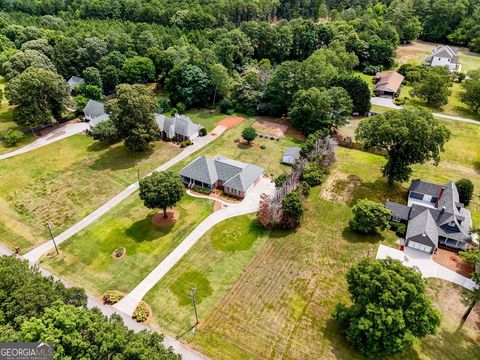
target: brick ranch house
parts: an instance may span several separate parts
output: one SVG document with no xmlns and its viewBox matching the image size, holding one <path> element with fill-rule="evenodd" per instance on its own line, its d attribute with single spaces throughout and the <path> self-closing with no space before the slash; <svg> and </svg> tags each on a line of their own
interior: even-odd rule
<svg viewBox="0 0 480 360">
<path fill-rule="evenodd" d="M 180 171 L 180 174 L 184 183 L 188 188 L 197 187 L 211 191 L 215 189 L 220 189 L 226 194 L 239 198 L 244 198 L 246 195 L 262 177 L 264 173 L 264 169 L 252 164 L 248 164 L 220 156 L 213 158 L 201 156 L 194 160 Z"/>
</svg>

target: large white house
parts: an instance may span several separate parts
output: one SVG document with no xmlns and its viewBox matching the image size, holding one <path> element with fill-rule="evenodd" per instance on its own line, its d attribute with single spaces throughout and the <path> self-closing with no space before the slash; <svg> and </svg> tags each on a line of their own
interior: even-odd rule
<svg viewBox="0 0 480 360">
<path fill-rule="evenodd" d="M 438 45 L 433 48 L 431 55 L 425 57 L 425 64 L 435 67 L 436 66 L 448 67 L 450 71 L 460 71 L 461 67 L 458 56 L 457 57 L 456 51 L 449 46 L 443 46 Z"/>
</svg>

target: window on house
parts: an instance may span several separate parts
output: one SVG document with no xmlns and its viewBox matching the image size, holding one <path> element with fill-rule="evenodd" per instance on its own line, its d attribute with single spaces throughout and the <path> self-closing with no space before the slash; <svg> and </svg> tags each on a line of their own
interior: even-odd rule
<svg viewBox="0 0 480 360">
<path fill-rule="evenodd" d="M 392 215 L 392 219 L 391 217 L 392 221 L 398 222 L 401 222 L 401 219 L 397 217 L 393 216 Z"/>
<path fill-rule="evenodd" d="M 423 200 L 424 195 L 422 194 L 417 193 L 413 192 L 411 192 L 410 195 L 410 197 L 415 199 L 422 200 Z"/>
</svg>

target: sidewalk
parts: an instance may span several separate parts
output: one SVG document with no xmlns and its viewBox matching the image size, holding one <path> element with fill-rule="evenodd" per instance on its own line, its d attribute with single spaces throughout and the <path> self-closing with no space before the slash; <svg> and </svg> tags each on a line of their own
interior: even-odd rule
<svg viewBox="0 0 480 360">
<path fill-rule="evenodd" d="M 139 185 L 138 181 L 128 186 L 125 190 L 124 190 L 108 201 L 103 205 L 71 227 L 59 235 L 54 238 L 58 246 L 59 245 L 91 224 L 118 204 L 139 189 Z M 217 126 L 212 132 L 216 135 L 209 134 L 204 137 L 200 137 L 196 139 L 194 144 L 186 148 L 176 156 L 154 170 L 155 171 L 162 171 L 166 170 L 205 146 L 220 136 L 226 129 L 224 126 Z M 38 262 L 41 257 L 52 249 L 53 245 L 52 240 L 42 244 L 22 256 L 33 264 Z M 151 175 L 150 173 L 145 176 Z"/>
<path fill-rule="evenodd" d="M 201 239 L 204 234 L 217 224 L 229 218 L 235 217 L 246 214 L 252 213 L 258 211 L 261 193 L 273 194 L 275 187 L 271 180 L 263 177 L 258 184 L 254 187 L 240 203 L 236 204 L 229 204 L 229 206 L 221 209 L 210 215 L 191 232 L 153 271 L 148 276 L 120 301 L 112 306 L 119 310 L 131 316 L 139 303 L 143 298 L 195 244 L 195 243 Z"/>
</svg>

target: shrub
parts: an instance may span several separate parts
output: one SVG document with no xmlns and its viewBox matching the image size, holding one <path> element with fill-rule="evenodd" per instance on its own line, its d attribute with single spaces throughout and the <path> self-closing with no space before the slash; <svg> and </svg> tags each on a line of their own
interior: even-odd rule
<svg viewBox="0 0 480 360">
<path fill-rule="evenodd" d="M 24 138 L 24 134 L 21 131 L 15 130 L 11 131 L 4 137 L 4 144 L 8 147 L 15 146 L 20 140 Z"/>
<path fill-rule="evenodd" d="M 242 132 L 242 138 L 249 144 L 257 137 L 257 133 L 254 127 L 246 127 Z"/>
<path fill-rule="evenodd" d="M 286 181 L 286 175 L 284 174 L 282 174 L 278 176 L 274 179 L 275 186 L 278 188 L 284 185 Z"/>
<path fill-rule="evenodd" d="M 132 317 L 138 322 L 142 322 L 147 320 L 149 316 L 149 310 L 147 305 L 142 301 L 137 307 L 134 312 Z"/>
<path fill-rule="evenodd" d="M 474 189 L 474 185 L 472 181 L 468 179 L 462 178 L 456 182 L 456 184 L 459 194 L 460 202 L 467 206 L 470 202 L 473 195 Z"/>
<path fill-rule="evenodd" d="M 201 128 L 199 132 L 199 135 L 203 137 L 204 136 L 206 136 L 208 132 L 207 132 L 206 128 Z"/>
<path fill-rule="evenodd" d="M 379 65 L 375 66 L 371 65 L 364 67 L 363 73 L 369 75 L 374 75 L 378 72 L 384 71 L 383 70 L 383 66 Z"/>
<path fill-rule="evenodd" d="M 180 114 L 185 112 L 186 110 L 186 105 L 184 103 L 180 102 L 176 104 L 176 109 L 179 114 L 180 112 Z"/>
<path fill-rule="evenodd" d="M 122 292 L 115 290 L 108 290 L 110 291 L 106 291 L 103 295 L 103 299 L 104 303 L 112 305 L 118 302 L 125 296 Z"/>
<path fill-rule="evenodd" d="M 261 145 L 260 148 L 262 149 L 266 149 L 266 146 L 265 145 Z"/>
<path fill-rule="evenodd" d="M 319 185 L 324 181 L 325 177 L 325 172 L 318 166 L 314 164 L 308 164 L 305 168 L 302 175 L 302 180 L 309 184 L 311 187 Z"/>
<path fill-rule="evenodd" d="M 193 144 L 193 142 L 192 141 L 188 139 L 189 140 L 185 140 L 181 142 L 180 143 L 180 147 L 183 148 L 184 148 Z"/>
<path fill-rule="evenodd" d="M 395 104 L 401 106 L 399 105 L 404 105 L 406 101 L 406 99 L 404 98 L 395 98 L 394 102 Z"/>
<path fill-rule="evenodd" d="M 97 124 L 91 131 L 90 129 L 89 135 L 95 140 L 107 143 L 113 143 L 120 140 L 120 137 L 114 125 L 112 120 L 107 120 Z"/>
<path fill-rule="evenodd" d="M 280 224 L 283 229 L 291 229 L 295 228 L 299 226 L 304 213 L 304 207 L 299 195 L 298 192 L 289 192 L 286 196 L 282 201 L 282 208 L 283 212 L 282 217 L 281 224 Z"/>
<path fill-rule="evenodd" d="M 406 226 L 404 224 L 400 223 L 399 223 L 395 232 L 397 236 L 402 237 L 404 237 L 406 234 Z"/>
<path fill-rule="evenodd" d="M 306 181 L 301 181 L 298 188 L 300 192 L 303 196 L 308 197 L 310 193 L 311 187 Z"/>
<path fill-rule="evenodd" d="M 170 102 L 169 98 L 161 96 L 158 100 L 157 103 L 156 107 L 156 111 L 162 113 L 166 112 L 170 110 Z"/>
<path fill-rule="evenodd" d="M 211 190 L 196 186 L 192 187 L 192 189 L 195 193 L 196 192 L 202 194 L 210 195 L 211 194 Z"/>
</svg>

